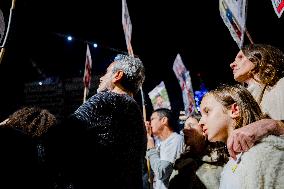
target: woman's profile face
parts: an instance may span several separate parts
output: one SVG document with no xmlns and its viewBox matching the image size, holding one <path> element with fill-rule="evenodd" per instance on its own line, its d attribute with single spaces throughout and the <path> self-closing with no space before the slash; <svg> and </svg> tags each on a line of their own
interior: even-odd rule
<svg viewBox="0 0 284 189">
<path fill-rule="evenodd" d="M 230 64 L 231 69 L 233 70 L 233 75 L 235 80 L 242 83 L 245 82 L 246 84 L 249 80 L 253 79 L 251 73 L 250 75 L 250 71 L 254 69 L 255 68 L 255 64 L 254 64 L 246 57 L 242 51 L 239 51 L 239 52 L 235 58 L 234 62 Z"/>
</svg>

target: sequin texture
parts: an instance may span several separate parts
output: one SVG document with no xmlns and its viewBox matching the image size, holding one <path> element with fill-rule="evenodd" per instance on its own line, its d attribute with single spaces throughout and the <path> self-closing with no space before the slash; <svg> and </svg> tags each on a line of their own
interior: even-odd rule
<svg viewBox="0 0 284 189">
<path fill-rule="evenodd" d="M 109 92 L 101 92 L 91 97 L 87 102 L 80 106 L 70 118 L 69 124 L 76 125 L 73 135 L 66 144 L 74 143 L 72 144 L 77 147 L 71 149 L 71 155 L 65 158 L 70 162 L 67 166 L 77 165 L 76 171 L 71 171 L 72 177 L 82 179 L 80 184 L 87 185 L 87 187 L 98 186 L 100 182 L 106 189 L 108 185 L 115 185 L 121 188 L 141 188 L 142 184 L 142 161 L 145 156 L 146 146 L 146 132 L 144 127 L 142 114 L 136 101 L 128 95 L 124 94 L 119 94 L 108 91 Z"/>
</svg>

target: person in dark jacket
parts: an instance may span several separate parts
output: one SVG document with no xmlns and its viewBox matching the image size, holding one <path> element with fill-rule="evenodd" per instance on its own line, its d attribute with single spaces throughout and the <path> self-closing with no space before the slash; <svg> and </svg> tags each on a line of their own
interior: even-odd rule
<svg viewBox="0 0 284 189">
<path fill-rule="evenodd" d="M 50 153 L 55 154 L 55 160 L 62 171 L 67 181 L 71 181 L 72 187 L 76 189 L 95 188 L 99 187 L 104 188 L 110 188 L 137 189 L 142 188 L 142 161 L 145 155 L 146 147 L 146 131 L 144 126 L 142 114 L 139 106 L 133 97 L 141 86 L 144 80 L 144 68 L 140 59 L 130 56 L 121 54 L 116 56 L 114 60 L 109 66 L 105 75 L 100 78 L 100 84 L 97 91 L 98 93 L 94 95 L 83 104 L 50 134 Z"/>
<path fill-rule="evenodd" d="M 46 189 L 53 188 L 55 185 L 53 170 L 49 169 L 46 159 L 45 152 L 44 135 L 48 130 L 56 124 L 56 117 L 47 110 L 36 107 L 23 107 L 16 111 L 0 124 L 0 168 L 0 176 L 1 180 L 0 184 L 0 188 L 13 189 L 21 188 L 38 189 Z"/>
</svg>

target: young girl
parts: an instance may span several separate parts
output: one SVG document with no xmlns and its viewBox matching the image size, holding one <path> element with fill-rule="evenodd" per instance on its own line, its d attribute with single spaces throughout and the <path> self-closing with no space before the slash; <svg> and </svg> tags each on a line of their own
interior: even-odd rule
<svg viewBox="0 0 284 189">
<path fill-rule="evenodd" d="M 226 164 L 221 175 L 220 189 L 229 188 L 231 189 L 236 188 L 244 189 L 245 188 L 283 188 L 284 184 L 284 138 L 270 135 L 261 140 L 258 144 L 253 147 L 246 152 L 239 154 L 236 161 L 232 159 Z M 234 131 L 236 129 L 258 120 L 264 117 L 257 103 L 249 92 L 245 88 L 240 85 L 232 86 L 228 86 L 224 85 L 206 94 L 201 103 L 201 111 L 202 117 L 199 123 L 202 128 L 204 133 L 211 142 L 221 141 L 225 143 L 227 139 Z"/>
</svg>

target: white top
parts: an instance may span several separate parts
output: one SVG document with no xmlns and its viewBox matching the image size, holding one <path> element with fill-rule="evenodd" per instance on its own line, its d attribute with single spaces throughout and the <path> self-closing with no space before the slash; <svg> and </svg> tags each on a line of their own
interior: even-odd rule
<svg viewBox="0 0 284 189">
<path fill-rule="evenodd" d="M 168 161 L 172 163 L 174 163 L 176 159 L 178 159 L 183 151 L 184 147 L 184 141 L 183 136 L 175 132 L 173 132 L 166 140 L 162 141 L 160 141 L 159 149 L 160 153 L 160 159 L 163 160 Z"/>
<path fill-rule="evenodd" d="M 282 78 L 272 87 L 270 87 L 265 90 L 263 98 L 261 104 L 262 111 L 270 116 L 272 119 L 277 120 L 284 120 L 284 78 Z"/>
<path fill-rule="evenodd" d="M 284 138 L 271 135 L 261 140 L 261 142 L 253 147 L 248 151 L 244 152 L 238 165 L 234 171 L 232 170 L 237 162 L 231 158 L 229 161 L 224 167 L 223 171 L 221 175 L 220 189 L 273 189 L 283 189 L 284 183 Z"/>
<path fill-rule="evenodd" d="M 175 132 L 173 132 L 168 138 L 163 141 L 160 141 L 160 143 L 158 147 L 157 148 L 158 151 L 160 156 L 160 161 L 165 161 L 169 162 L 173 164 L 175 161 L 175 160 L 179 158 L 184 149 L 184 141 L 183 136 Z M 154 182 L 154 189 L 167 189 L 168 187 L 169 180 L 170 176 L 172 173 L 173 169 L 172 168 L 170 169 L 166 169 L 168 173 L 164 173 L 164 177 L 168 177 L 166 178 L 158 179 L 155 175 Z M 152 166 L 152 168 L 155 168 L 157 166 Z M 160 170 L 153 170 L 154 172 L 158 171 Z"/>
<path fill-rule="evenodd" d="M 263 112 L 264 113 L 270 116 L 272 119 L 277 120 L 284 120 L 284 78 L 282 78 L 272 87 L 267 87 L 263 95 L 262 102 L 261 100 L 260 106 Z M 261 93 L 262 89 L 262 88 L 259 84 L 255 83 L 253 83 L 247 88 L 257 101 Z"/>
</svg>

